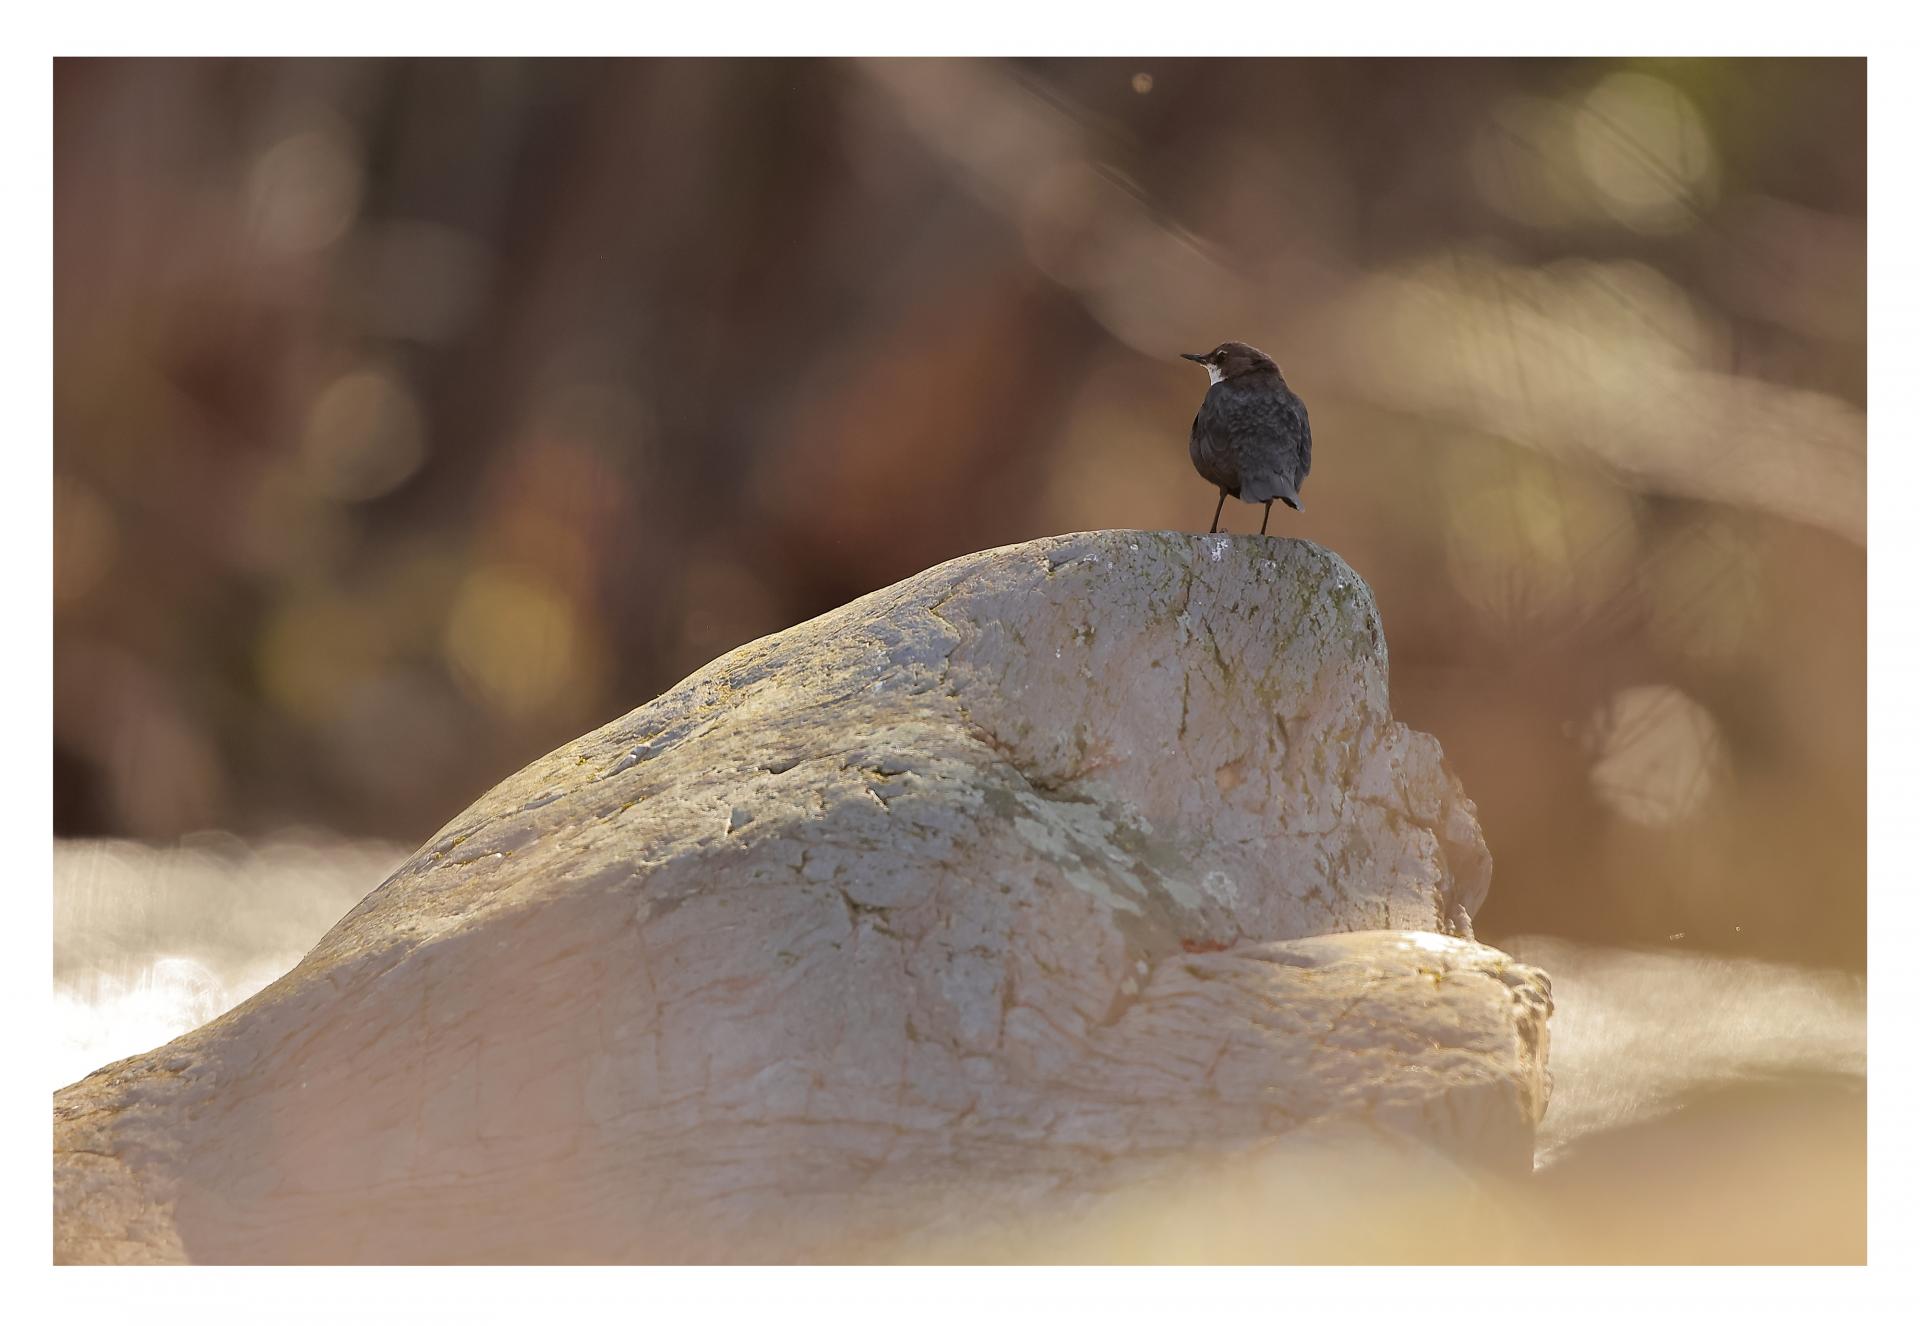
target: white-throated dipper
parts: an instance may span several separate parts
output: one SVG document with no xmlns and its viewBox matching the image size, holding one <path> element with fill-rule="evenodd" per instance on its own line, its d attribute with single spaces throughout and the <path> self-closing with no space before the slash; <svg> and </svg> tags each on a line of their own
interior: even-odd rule
<svg viewBox="0 0 1920 1326">
<path fill-rule="evenodd" d="M 1244 343 L 1229 341 L 1206 353 L 1181 355 L 1207 368 L 1212 383 L 1194 420 L 1190 438 L 1190 458 L 1201 476 L 1221 490 L 1210 532 L 1216 532 L 1227 496 L 1264 506 L 1261 534 L 1266 534 L 1272 501 L 1277 498 L 1296 510 L 1303 509 L 1299 494 L 1311 464 L 1311 436 L 1306 406 L 1288 387 L 1272 357 Z"/>
</svg>

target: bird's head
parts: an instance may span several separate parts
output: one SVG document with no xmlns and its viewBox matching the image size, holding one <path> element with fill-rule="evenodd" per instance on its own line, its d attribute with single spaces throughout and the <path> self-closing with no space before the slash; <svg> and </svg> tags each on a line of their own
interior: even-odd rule
<svg viewBox="0 0 1920 1326">
<path fill-rule="evenodd" d="M 1211 384 L 1252 372 L 1269 372 L 1278 375 L 1279 371 L 1275 361 L 1263 352 L 1245 343 L 1228 341 L 1203 354 L 1183 354 L 1181 357 L 1200 364 L 1208 370 Z"/>
</svg>

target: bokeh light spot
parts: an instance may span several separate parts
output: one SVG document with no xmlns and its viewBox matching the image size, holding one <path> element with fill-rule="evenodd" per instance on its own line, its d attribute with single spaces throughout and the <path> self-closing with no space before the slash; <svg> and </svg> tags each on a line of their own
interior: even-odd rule
<svg viewBox="0 0 1920 1326">
<path fill-rule="evenodd" d="M 1718 194 L 1719 166 L 1706 124 L 1687 96 L 1668 82 L 1641 73 L 1616 73 L 1601 81 L 1584 100 L 1575 118 L 1574 138 L 1581 166 L 1614 217 L 1630 228 L 1645 232 L 1672 232 L 1690 228 Z"/>
<path fill-rule="evenodd" d="M 302 442 L 302 465 L 313 486 L 325 495 L 344 501 L 368 500 L 390 493 L 420 468 L 426 453 L 422 413 L 409 387 L 395 372 L 383 367 L 362 367 L 339 377 L 321 392 L 310 409 Z"/>
<path fill-rule="evenodd" d="M 1670 827 L 1698 811 L 1710 793 L 1723 761 L 1723 745 L 1719 727 L 1709 711 L 1675 687 L 1659 684 L 1626 688 L 1614 694 L 1589 720 L 1586 738 L 1594 757 L 1588 776 L 1595 794 L 1613 813 L 1647 827 Z"/>
<path fill-rule="evenodd" d="M 281 604 L 266 624 L 258 648 L 258 667 L 261 687 L 277 706 L 309 724 L 323 722 L 337 713 L 353 685 L 376 669 L 386 653 L 385 635 L 375 611 L 362 600 L 344 594 L 319 592 L 299 595 Z"/>
<path fill-rule="evenodd" d="M 322 249 L 338 240 L 350 226 L 359 210 L 363 181 L 358 155 L 344 130 L 314 129 L 291 134 L 277 141 L 254 162 L 248 181 L 249 218 L 254 236 L 264 249 L 284 255 L 299 255 Z"/>
<path fill-rule="evenodd" d="M 446 627 L 446 656 L 463 688 L 479 702 L 517 720 L 550 708 L 580 670 L 579 629 L 573 605 L 552 582 L 520 570 L 487 565 L 469 575 L 461 587 Z"/>
</svg>

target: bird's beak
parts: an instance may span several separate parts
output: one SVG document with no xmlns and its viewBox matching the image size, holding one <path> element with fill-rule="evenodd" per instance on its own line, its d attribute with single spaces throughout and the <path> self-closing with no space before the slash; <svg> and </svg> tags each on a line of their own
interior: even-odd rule
<svg viewBox="0 0 1920 1326">
<path fill-rule="evenodd" d="M 1181 353 L 1180 357 L 1194 362 L 1203 364 L 1207 362 L 1208 356 L 1204 354 Z"/>
</svg>

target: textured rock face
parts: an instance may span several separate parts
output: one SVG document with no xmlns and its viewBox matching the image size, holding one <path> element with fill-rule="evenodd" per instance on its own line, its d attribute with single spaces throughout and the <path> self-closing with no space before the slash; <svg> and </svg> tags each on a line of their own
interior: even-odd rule
<svg viewBox="0 0 1920 1326">
<path fill-rule="evenodd" d="M 66 1260 L 642 1260 L 866 1257 L 1154 1180 L 1194 1156 L 1252 1148 L 1313 1119 L 1348 1118 L 1407 1131 L 1464 1158 L 1524 1170 L 1544 1092 L 1545 980 L 1470 938 L 1491 868 L 1475 819 L 1434 740 L 1390 720 L 1384 637 L 1367 587 L 1337 556 L 1299 541 L 1118 531 L 1050 539 L 960 559 L 721 658 L 658 699 L 534 763 L 494 788 L 343 919 L 291 974 L 230 1014 L 158 1051 L 111 1066 L 56 1095 L 56 1254 Z"/>
</svg>

